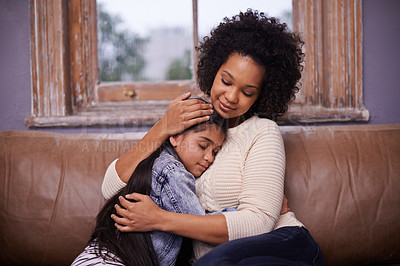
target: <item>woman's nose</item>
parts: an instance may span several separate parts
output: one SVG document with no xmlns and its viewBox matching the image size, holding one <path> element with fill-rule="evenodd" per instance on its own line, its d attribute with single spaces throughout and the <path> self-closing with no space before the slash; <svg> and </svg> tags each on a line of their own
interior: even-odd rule
<svg viewBox="0 0 400 266">
<path fill-rule="evenodd" d="M 229 103 L 235 103 L 235 105 L 238 101 L 238 90 L 233 88 L 233 89 L 230 90 L 225 93 L 225 97 Z"/>
</svg>

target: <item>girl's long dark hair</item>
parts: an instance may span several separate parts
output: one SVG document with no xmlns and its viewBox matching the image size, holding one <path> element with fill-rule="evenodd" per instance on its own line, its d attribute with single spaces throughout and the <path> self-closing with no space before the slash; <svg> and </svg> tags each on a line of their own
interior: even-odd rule
<svg viewBox="0 0 400 266">
<path fill-rule="evenodd" d="M 140 232 L 122 233 L 115 227 L 115 223 L 110 214 L 118 215 L 114 207 L 115 205 L 120 203 L 118 198 L 134 192 L 150 195 L 152 182 L 152 170 L 155 159 L 159 156 L 161 152 L 166 145 L 170 145 L 168 141 L 147 158 L 139 163 L 129 180 L 126 186 L 115 195 L 107 201 L 97 216 L 95 229 L 89 242 L 97 241 L 98 245 L 98 255 L 105 259 L 117 260 L 126 265 L 141 265 L 145 266 L 154 265 L 159 265 L 158 258 L 151 240 L 149 232 Z M 219 126 L 223 133 L 226 133 L 228 125 L 228 120 L 223 119 L 215 110 L 209 120 L 195 125 L 187 129 L 183 133 L 185 134 L 190 131 L 203 131 L 205 125 L 212 124 Z M 114 254 L 118 258 L 113 258 Z"/>
<path fill-rule="evenodd" d="M 159 265 L 158 259 L 151 240 L 149 232 L 138 232 L 122 233 L 114 226 L 115 222 L 110 218 L 111 214 L 118 215 L 115 210 L 114 206 L 121 203 L 118 201 L 119 196 L 124 196 L 131 193 L 136 192 L 149 195 L 151 191 L 152 173 L 152 169 L 154 161 L 160 154 L 161 148 L 159 148 L 137 166 L 126 186 L 115 195 L 107 201 L 97 216 L 95 229 L 89 242 L 97 241 L 99 250 L 97 250 L 99 256 L 105 259 L 113 259 L 112 255 L 116 255 L 118 260 L 125 265 Z M 113 254 L 108 254 L 110 250 Z"/>
</svg>

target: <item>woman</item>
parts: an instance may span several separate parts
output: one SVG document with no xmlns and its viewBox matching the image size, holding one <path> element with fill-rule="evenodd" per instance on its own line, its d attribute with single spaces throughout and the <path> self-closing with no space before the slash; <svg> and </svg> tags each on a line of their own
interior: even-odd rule
<svg viewBox="0 0 400 266">
<path fill-rule="evenodd" d="M 288 31 L 286 25 L 255 11 L 249 10 L 230 19 L 226 18 L 199 46 L 198 81 L 200 89 L 209 97 L 215 109 L 220 115 L 229 120 L 229 128 L 224 146 L 216 157 L 214 163 L 196 182 L 196 193 L 207 212 L 217 212 L 227 208 L 234 208 L 238 211 L 206 216 L 187 215 L 168 212 L 160 209 L 147 196 L 135 193 L 125 197 L 138 202 L 132 203 L 122 198 L 120 202 L 123 208 L 117 206 L 116 210 L 120 217 L 113 216 L 116 226 L 121 232 L 159 230 L 191 238 L 200 241 L 195 244 L 196 259 L 201 258 L 196 264 L 202 265 L 223 264 L 274 264 L 278 263 L 309 264 L 323 264 L 322 256 L 318 246 L 309 233 L 290 211 L 280 216 L 283 196 L 285 161 L 284 147 L 280 131 L 274 120 L 285 112 L 298 89 L 304 55 L 301 50 L 302 42 L 297 35 Z M 207 117 L 211 112 L 208 106 L 192 101 L 180 102 L 188 95 L 179 97 L 171 103 L 164 117 L 149 131 L 140 144 L 119 159 L 115 166 L 110 166 L 103 183 L 103 195 L 115 194 L 115 187 L 124 186 L 142 156 L 146 156 L 169 135 Z M 201 242 L 219 246 L 204 256 L 210 250 L 209 245 L 202 245 Z M 245 247 L 245 252 L 238 252 L 237 247 Z M 281 248 L 275 249 L 269 248 L 276 245 Z"/>
</svg>

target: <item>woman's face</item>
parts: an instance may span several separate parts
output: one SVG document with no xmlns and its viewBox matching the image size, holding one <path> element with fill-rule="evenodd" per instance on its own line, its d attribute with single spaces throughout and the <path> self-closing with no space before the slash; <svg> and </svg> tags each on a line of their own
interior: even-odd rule
<svg viewBox="0 0 400 266">
<path fill-rule="evenodd" d="M 170 137 L 170 143 L 174 148 L 179 158 L 184 165 L 187 171 L 193 174 L 193 176 L 198 177 L 209 167 L 214 160 L 216 154 L 219 150 L 225 138 L 225 133 L 216 125 L 209 124 L 205 126 L 204 130 L 198 132 L 194 131 L 190 131 L 186 133 L 183 133 Z"/>
<path fill-rule="evenodd" d="M 234 53 L 227 60 L 220 68 L 217 73 L 212 86 L 210 95 L 212 103 L 217 112 L 223 117 L 233 119 L 237 118 L 247 112 L 257 99 L 260 93 L 265 73 L 266 70 L 249 57 Z"/>
</svg>

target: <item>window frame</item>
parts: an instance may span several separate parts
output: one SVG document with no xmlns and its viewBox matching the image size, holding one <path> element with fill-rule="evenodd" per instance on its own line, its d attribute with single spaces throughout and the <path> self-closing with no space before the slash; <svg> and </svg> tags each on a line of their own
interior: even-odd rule
<svg viewBox="0 0 400 266">
<path fill-rule="evenodd" d="M 25 119 L 27 127 L 67 127 L 90 126 L 151 126 L 161 118 L 169 103 L 175 96 L 190 90 L 195 94 L 200 94 L 195 80 L 151 82 L 100 82 L 97 55 L 96 0 L 56 0 L 52 1 L 30 0 L 31 32 L 31 59 L 32 101 L 31 116 Z M 278 122 L 284 124 L 355 121 L 368 121 L 369 113 L 363 105 L 362 70 L 362 1 L 336 0 L 332 1 L 316 0 L 295 0 L 293 4 L 293 26 L 295 31 L 301 32 L 305 41 L 306 62 L 302 80 L 302 88 L 286 114 Z M 193 34 L 194 44 L 198 44 L 197 21 L 197 0 L 193 0 Z M 162 99 L 151 99 L 150 92 Z M 160 93 L 171 90 L 175 93 Z M 198 55 L 194 52 L 194 63 Z"/>
<path fill-rule="evenodd" d="M 363 35 L 362 12 L 362 0 L 295 0 L 293 4 L 293 27 L 295 32 L 300 32 L 305 42 L 305 63 L 301 82 L 303 87 L 299 92 L 289 111 L 283 119 L 290 122 L 301 123 L 334 122 L 365 122 L 369 120 L 370 115 L 363 102 Z"/>
</svg>

